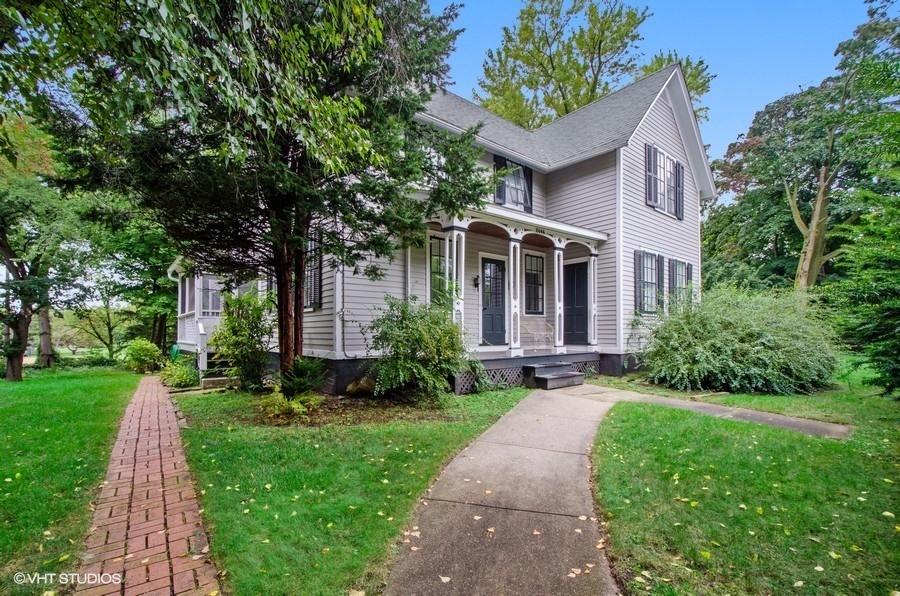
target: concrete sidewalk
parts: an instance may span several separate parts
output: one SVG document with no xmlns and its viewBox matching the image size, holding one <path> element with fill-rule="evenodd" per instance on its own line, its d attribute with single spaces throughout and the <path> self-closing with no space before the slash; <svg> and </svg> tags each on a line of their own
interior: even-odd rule
<svg viewBox="0 0 900 596">
<path fill-rule="evenodd" d="M 713 416 L 766 425 L 796 431 L 815 436 L 837 439 L 846 438 L 852 430 L 850 426 L 782 415 L 716 404 L 655 396 L 629 391 L 588 384 L 555 390 L 558 393 L 605 403 L 616 403 L 620 401 L 629 401 L 647 403 L 688 410 Z"/>
<path fill-rule="evenodd" d="M 725 406 L 652 396 L 592 385 L 585 385 L 550 391 L 534 391 L 451 461 L 420 503 L 403 538 L 400 553 L 387 584 L 387 595 L 442 594 L 577 594 L 603 595 L 620 593 L 606 561 L 591 489 L 591 451 L 599 423 L 611 406 L 620 401 L 635 401 L 685 409 L 715 416 L 775 426 L 824 437 L 841 438 L 848 436 L 851 427 Z"/>
<path fill-rule="evenodd" d="M 453 460 L 418 505 L 387 587 L 387 594 L 618 594 L 600 545 L 601 538 L 590 485 L 591 463 L 589 455 L 599 423 L 612 404 L 551 391 L 537 391 L 529 395 Z"/>
</svg>

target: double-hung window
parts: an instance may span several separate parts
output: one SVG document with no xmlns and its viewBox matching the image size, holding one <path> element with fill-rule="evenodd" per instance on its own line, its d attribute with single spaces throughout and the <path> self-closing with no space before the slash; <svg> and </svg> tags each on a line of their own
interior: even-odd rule
<svg viewBox="0 0 900 596">
<path fill-rule="evenodd" d="M 448 280 L 448 271 L 453 267 L 452 257 L 448 263 L 445 240 L 444 236 L 430 235 L 428 245 L 429 283 L 430 301 L 436 302 L 449 295 Z"/>
<path fill-rule="evenodd" d="M 495 154 L 494 159 L 495 173 L 504 170 L 512 170 L 503 177 L 499 182 L 495 192 L 494 202 L 498 204 L 520 207 L 526 212 L 532 213 L 532 190 L 533 174 L 532 169 Z"/>
<path fill-rule="evenodd" d="M 686 262 L 674 259 L 669 259 L 669 294 L 671 300 L 680 300 L 689 299 L 690 295 L 692 279 L 692 265 Z"/>
<path fill-rule="evenodd" d="M 645 148 L 645 167 L 646 177 L 645 200 L 646 204 L 676 217 L 680 220 L 683 219 L 684 206 L 684 168 L 682 164 L 655 146 L 647 144 Z"/>
<path fill-rule="evenodd" d="M 635 311 L 642 313 L 656 313 L 663 310 L 664 305 L 664 257 L 653 253 L 641 251 L 635 251 Z"/>
<path fill-rule="evenodd" d="M 195 313 L 195 278 L 192 274 L 191 276 L 182 276 L 179 283 L 180 287 L 180 305 L 179 314 Z"/>
<path fill-rule="evenodd" d="M 525 315 L 544 315 L 544 257 L 530 254 L 525 254 L 524 258 L 525 274 Z"/>
</svg>

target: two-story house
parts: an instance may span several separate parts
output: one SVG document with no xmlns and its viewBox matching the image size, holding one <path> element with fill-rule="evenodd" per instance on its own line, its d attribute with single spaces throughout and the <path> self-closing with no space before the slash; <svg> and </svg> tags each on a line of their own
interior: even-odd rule
<svg viewBox="0 0 900 596">
<path fill-rule="evenodd" d="M 534 131 L 523 129 L 450 92 L 437 92 L 420 119 L 447 131 L 462 131 L 482 122 L 477 142 L 484 150 L 482 162 L 486 168 L 513 169 L 502 181 L 486 209 L 469 211 L 463 218 L 439 218 L 429 221 L 426 246 L 407 250 L 385 265 L 385 277 L 376 283 L 343 268 L 322 267 L 321 260 L 310 262 L 308 302 L 304 325 L 304 354 L 329 360 L 335 372 L 333 390 L 340 393 L 370 359 L 361 327 L 377 316 L 385 294 L 426 300 L 449 285 L 460 289 L 454 303 L 454 318 L 461 324 L 473 355 L 483 360 L 493 379 L 516 384 L 522 380 L 522 365 L 551 358 L 571 363 L 574 369 L 616 374 L 623 370 L 636 312 L 650 317 L 664 306 L 666 295 L 683 291 L 700 280 L 700 202 L 715 195 L 714 183 L 681 69 L 673 64 Z M 205 347 L 221 311 L 217 280 L 211 276 L 180 276 L 178 343 L 183 351 L 198 353 L 201 369 L 206 365 Z M 473 379 L 461 378 L 457 385 L 464 391 Z"/>
</svg>

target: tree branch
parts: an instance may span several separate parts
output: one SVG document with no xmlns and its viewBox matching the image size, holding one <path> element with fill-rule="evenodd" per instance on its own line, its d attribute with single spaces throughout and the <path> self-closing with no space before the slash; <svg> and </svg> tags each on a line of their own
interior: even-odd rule
<svg viewBox="0 0 900 596">
<path fill-rule="evenodd" d="M 786 194 L 789 201 L 793 218 L 796 225 L 803 235 L 804 237 L 808 235 L 808 227 L 804 221 L 800 212 L 795 192 L 792 192 L 788 184 L 787 180 L 783 180 Z"/>
</svg>

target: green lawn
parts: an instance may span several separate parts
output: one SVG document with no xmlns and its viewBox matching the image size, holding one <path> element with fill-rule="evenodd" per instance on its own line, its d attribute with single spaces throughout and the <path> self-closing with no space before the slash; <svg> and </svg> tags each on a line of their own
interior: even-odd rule
<svg viewBox="0 0 900 596">
<path fill-rule="evenodd" d="M 75 571 L 91 517 L 89 506 L 105 473 L 119 421 L 140 378 L 130 373 L 98 369 L 84 369 L 69 371 L 26 371 L 26 379 L 20 383 L 0 382 L 0 593 L 11 591 L 11 575 L 15 572 L 50 572 Z"/>
<path fill-rule="evenodd" d="M 861 385 L 862 371 L 844 378 L 846 384 L 813 396 L 719 396 L 699 398 L 708 401 L 852 424 L 856 427 L 849 439 L 839 441 L 809 437 L 795 432 L 709 417 L 700 414 L 637 403 L 618 403 L 602 423 L 596 445 L 596 488 L 601 511 L 608 515 L 609 553 L 619 577 L 627 580 L 630 589 L 660 593 L 756 594 L 769 593 L 888 594 L 900 587 L 900 522 L 892 515 L 900 515 L 898 440 L 900 436 L 900 405 Z M 639 391 L 633 378 L 613 382 Z"/>
<path fill-rule="evenodd" d="M 182 434 L 191 470 L 197 482 L 211 544 L 211 555 L 224 575 L 229 592 L 239 594 L 337 594 L 357 586 L 370 591 L 380 585 L 396 539 L 409 518 L 416 501 L 433 480 L 444 462 L 531 391 L 521 388 L 456 398 L 446 408 L 434 411 L 403 407 L 333 407 L 327 417 L 314 417 L 315 426 L 270 427 L 260 424 L 256 398 L 242 393 L 177 395 L 177 401 L 190 423 Z"/>
</svg>

